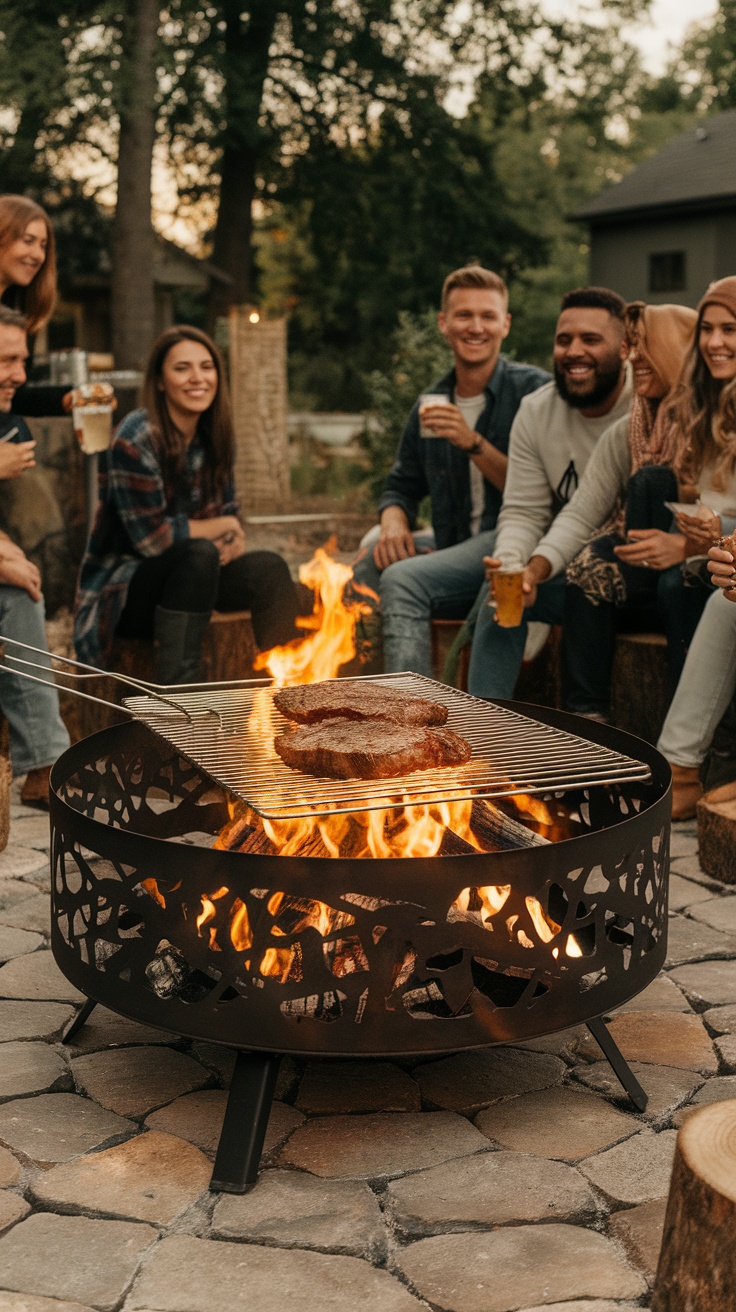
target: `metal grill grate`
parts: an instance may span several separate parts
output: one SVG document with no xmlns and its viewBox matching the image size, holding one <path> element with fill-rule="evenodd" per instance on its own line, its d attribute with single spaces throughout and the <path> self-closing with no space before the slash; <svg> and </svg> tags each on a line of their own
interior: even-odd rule
<svg viewBox="0 0 736 1312">
<path fill-rule="evenodd" d="M 273 751 L 273 734 L 290 725 L 272 704 L 275 689 L 261 681 L 249 681 L 230 688 L 211 685 L 197 692 L 169 692 L 187 715 L 172 713 L 164 703 L 142 695 L 124 700 L 131 713 L 227 789 L 245 800 L 260 816 L 272 819 L 383 808 L 391 805 L 464 799 L 468 797 L 497 798 L 517 793 L 537 793 L 638 780 L 645 782 L 650 778 L 649 768 L 639 761 L 490 702 L 484 701 L 420 675 L 406 673 L 340 682 L 349 683 L 384 683 L 408 693 L 440 701 L 448 707 L 448 727 L 458 731 L 472 746 L 472 759 L 466 765 L 377 780 L 340 780 L 320 778 L 290 770 Z"/>
</svg>

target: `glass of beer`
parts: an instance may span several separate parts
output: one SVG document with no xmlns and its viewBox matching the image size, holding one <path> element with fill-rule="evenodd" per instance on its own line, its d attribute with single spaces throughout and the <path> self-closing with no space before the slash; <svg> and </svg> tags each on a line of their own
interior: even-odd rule
<svg viewBox="0 0 736 1312">
<path fill-rule="evenodd" d="M 82 385 L 74 389 L 72 395 L 72 414 L 74 431 L 83 454 L 91 455 L 106 450 L 109 445 L 112 432 L 112 420 L 114 391 L 109 383 L 92 383 Z"/>
<path fill-rule="evenodd" d="M 493 573 L 493 593 L 495 604 L 495 619 L 499 626 L 508 628 L 517 627 L 522 621 L 524 608 L 523 597 L 523 568 L 520 563 L 504 561 Z"/>
<path fill-rule="evenodd" d="M 423 412 L 428 408 L 434 406 L 451 406 L 452 402 L 450 396 L 445 393 L 439 394 L 423 393 L 419 399 L 419 408 L 420 436 L 424 438 L 436 438 L 438 435 L 423 422 Z"/>
</svg>

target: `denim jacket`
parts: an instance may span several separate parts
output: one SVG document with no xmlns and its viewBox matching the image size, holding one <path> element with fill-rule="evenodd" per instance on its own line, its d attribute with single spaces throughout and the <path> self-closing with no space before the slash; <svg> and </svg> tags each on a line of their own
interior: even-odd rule
<svg viewBox="0 0 736 1312">
<path fill-rule="evenodd" d="M 431 498 L 432 519 L 437 549 L 449 547 L 467 539 L 470 535 L 471 495 L 470 491 L 469 456 L 447 440 L 420 438 L 417 400 L 411 411 L 400 441 L 396 456 L 377 506 L 379 515 L 387 506 L 398 505 L 407 515 L 411 528 L 415 527 L 419 505 L 426 494 Z M 476 430 L 503 454 L 507 453 L 511 426 L 522 397 L 551 380 L 548 373 L 534 366 L 516 363 L 501 357 L 485 388 L 486 404 L 476 423 Z M 503 494 L 485 479 L 485 505 L 480 527 L 481 531 L 495 527 Z M 454 396 L 455 368 L 426 390 Z"/>
</svg>

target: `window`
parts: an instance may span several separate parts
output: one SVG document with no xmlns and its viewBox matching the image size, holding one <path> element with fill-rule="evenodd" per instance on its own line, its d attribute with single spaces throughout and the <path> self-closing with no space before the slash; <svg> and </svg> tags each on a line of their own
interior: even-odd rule
<svg viewBox="0 0 736 1312">
<path fill-rule="evenodd" d="M 686 286 L 686 253 L 682 251 L 671 251 L 649 255 L 649 292 L 659 292 L 682 291 Z"/>
</svg>

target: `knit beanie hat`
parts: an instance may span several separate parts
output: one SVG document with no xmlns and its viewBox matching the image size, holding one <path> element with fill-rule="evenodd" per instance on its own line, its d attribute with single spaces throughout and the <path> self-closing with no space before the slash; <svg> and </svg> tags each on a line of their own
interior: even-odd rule
<svg viewBox="0 0 736 1312">
<path fill-rule="evenodd" d="M 717 304 L 725 308 L 736 320 L 736 276 L 729 276 L 711 283 L 697 308 L 698 318 L 700 320 L 705 307 L 710 304 Z"/>
</svg>

